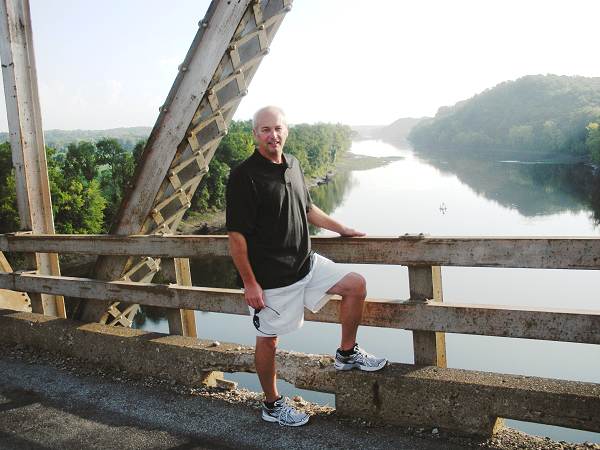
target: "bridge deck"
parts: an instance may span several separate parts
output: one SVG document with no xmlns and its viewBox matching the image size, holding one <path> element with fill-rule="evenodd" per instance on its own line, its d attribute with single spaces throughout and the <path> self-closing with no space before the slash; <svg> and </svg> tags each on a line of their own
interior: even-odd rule
<svg viewBox="0 0 600 450">
<path fill-rule="evenodd" d="M 237 401 L 233 403 L 197 395 L 189 388 L 155 380 L 132 380 L 124 373 L 109 373 L 90 368 L 75 359 L 66 359 L 43 353 L 33 353 L 26 349 L 2 346 L 0 350 L 0 449 L 32 449 L 52 448 L 75 449 L 118 448 L 123 449 L 226 448 L 378 448 L 411 449 L 523 448 L 564 448 L 560 444 L 508 430 L 484 443 L 447 435 L 432 435 L 430 430 L 416 431 L 398 427 L 379 427 L 375 429 L 356 422 L 341 421 L 333 415 L 317 414 L 306 427 L 291 429 L 263 422 L 251 402 Z M 244 398 L 234 394 L 230 398 Z"/>
</svg>

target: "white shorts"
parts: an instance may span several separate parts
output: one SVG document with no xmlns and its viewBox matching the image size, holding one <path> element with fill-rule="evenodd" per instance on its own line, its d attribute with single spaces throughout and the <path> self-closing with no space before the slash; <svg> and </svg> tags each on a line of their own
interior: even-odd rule
<svg viewBox="0 0 600 450">
<path fill-rule="evenodd" d="M 278 288 L 264 290 L 264 299 L 266 307 L 261 310 L 256 315 L 254 309 L 249 307 L 255 328 L 257 336 L 276 336 L 288 333 L 302 327 L 304 320 L 304 307 L 316 313 L 331 299 L 332 295 L 326 292 L 351 271 L 346 267 L 336 263 L 318 254 L 313 253 L 310 272 L 302 279 L 291 285 Z"/>
</svg>

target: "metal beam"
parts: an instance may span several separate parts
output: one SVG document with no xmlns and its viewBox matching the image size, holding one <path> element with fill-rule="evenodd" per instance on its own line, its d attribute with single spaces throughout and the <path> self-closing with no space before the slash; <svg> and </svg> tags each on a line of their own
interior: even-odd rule
<svg viewBox="0 0 600 450">
<path fill-rule="evenodd" d="M 10 141 L 16 174 L 17 196 L 21 230 L 30 230 L 34 233 L 54 234 L 54 228 L 41 116 L 29 7 L 29 0 L 2 0 L 0 4 L 0 54 L 8 119 Z M 63 297 L 42 295 L 31 297 L 33 311 L 50 315 L 66 317 Z M 60 275 L 58 255 L 38 253 L 36 257 L 36 265 L 40 274 Z"/>
<path fill-rule="evenodd" d="M 241 0 L 235 1 L 213 0 L 183 63 L 179 67 L 180 71 L 164 104 L 143 153 L 141 162 L 136 170 L 134 188 L 124 200 L 110 233 L 117 234 L 173 234 L 190 204 L 191 198 L 205 173 L 221 139 L 227 132 L 227 127 L 241 99 L 246 95 L 248 86 L 263 57 L 268 53 L 268 47 L 285 14 L 291 7 L 291 0 Z M 148 282 L 160 268 L 160 260 L 116 257 L 100 257 L 96 263 L 95 276 L 102 280 L 128 279 Z M 77 314 L 78 319 L 89 321 L 103 320 L 105 309 L 126 306 L 93 304 L 85 303 Z"/>
</svg>

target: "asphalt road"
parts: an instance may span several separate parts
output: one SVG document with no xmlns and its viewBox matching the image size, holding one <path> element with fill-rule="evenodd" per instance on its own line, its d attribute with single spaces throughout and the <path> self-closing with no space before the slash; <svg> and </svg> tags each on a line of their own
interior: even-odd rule
<svg viewBox="0 0 600 450">
<path fill-rule="evenodd" d="M 5 351 L 0 354 L 0 449 L 134 449 L 275 448 L 289 449 L 304 448 L 323 448 L 461 449 L 470 446 L 465 442 L 430 436 L 412 436 L 393 427 L 371 428 L 339 420 L 334 416 L 312 417 L 308 425 L 295 429 L 261 421 L 257 408 L 242 404 L 230 404 L 222 400 L 180 394 L 170 389 L 112 376 L 96 376 L 92 374 L 82 374 L 71 368 L 45 360 L 28 357 L 19 358 L 19 353 Z"/>
</svg>

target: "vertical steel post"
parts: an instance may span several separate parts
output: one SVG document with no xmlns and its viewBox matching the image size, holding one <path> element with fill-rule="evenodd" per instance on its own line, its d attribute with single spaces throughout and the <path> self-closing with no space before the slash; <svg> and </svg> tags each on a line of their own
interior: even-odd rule
<svg viewBox="0 0 600 450">
<path fill-rule="evenodd" d="M 54 227 L 45 149 L 42 126 L 32 34 L 29 4 L 29 0 L 1 0 L 0 5 L 0 51 L 9 129 L 9 136 L 16 174 L 17 196 L 21 230 L 30 230 L 35 234 L 54 234 Z M 33 312 L 62 317 L 66 316 L 63 297 L 43 294 L 31 295 Z M 58 255 L 38 253 L 35 258 L 37 269 L 41 275 L 60 275 Z"/>
</svg>

